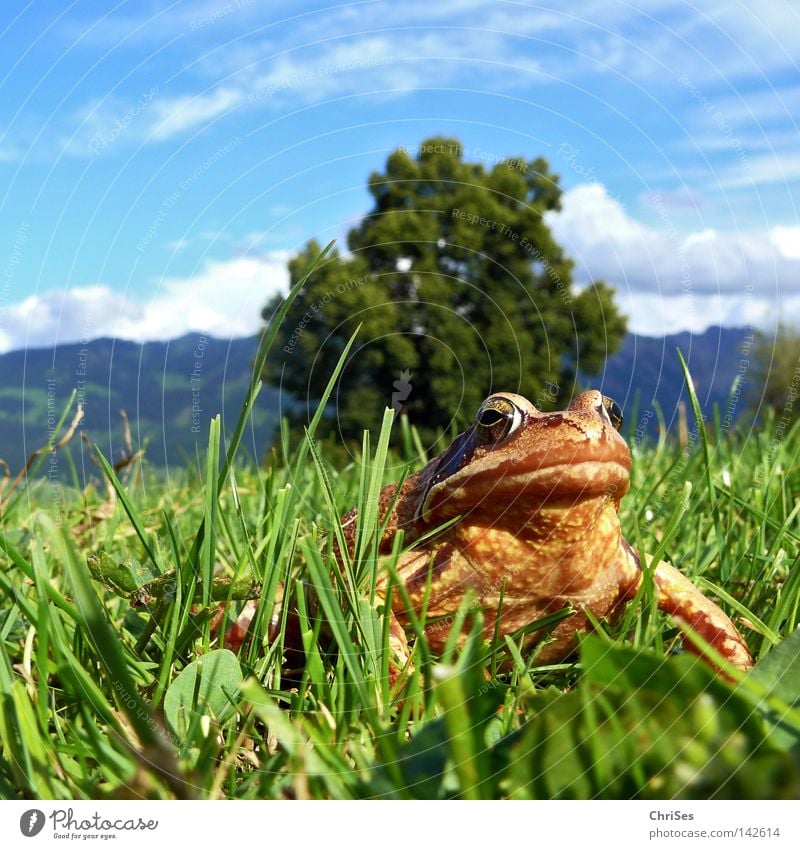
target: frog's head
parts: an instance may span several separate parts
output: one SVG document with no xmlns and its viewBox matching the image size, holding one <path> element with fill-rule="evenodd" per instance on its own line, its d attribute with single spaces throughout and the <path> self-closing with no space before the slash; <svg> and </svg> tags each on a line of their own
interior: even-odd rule
<svg viewBox="0 0 800 849">
<path fill-rule="evenodd" d="M 578 395 L 563 412 L 544 413 L 522 396 L 510 393 L 497 393 L 490 396 L 479 407 L 473 424 L 464 432 L 433 462 L 418 501 L 417 517 L 427 525 L 436 525 L 456 516 L 469 513 L 472 519 L 492 523 L 511 508 L 534 508 L 545 505 L 574 505 L 591 498 L 606 496 L 618 506 L 629 485 L 630 452 L 619 432 L 622 424 L 621 409 L 612 400 L 593 390 Z"/>
</svg>

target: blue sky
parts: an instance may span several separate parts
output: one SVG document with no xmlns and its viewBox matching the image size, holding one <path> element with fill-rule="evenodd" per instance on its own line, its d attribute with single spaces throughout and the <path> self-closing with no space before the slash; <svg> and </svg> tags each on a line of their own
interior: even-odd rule
<svg viewBox="0 0 800 849">
<path fill-rule="evenodd" d="M 111 335 L 134 339 L 165 338 L 193 330 L 231 337 L 257 331 L 261 305 L 286 283 L 285 259 L 309 239 L 340 238 L 371 207 L 365 181 L 393 149 L 441 133 L 460 137 L 467 157 L 491 163 L 510 155 L 545 156 L 562 179 L 565 203 L 550 222 L 574 259 L 579 283 L 600 277 L 612 283 L 635 331 L 655 334 L 710 326 L 797 320 L 800 315 L 800 225 L 796 200 L 800 171 L 800 6 L 783 0 L 748 5 L 738 2 L 575 2 L 570 4 L 458 0 L 289 5 L 252 0 L 193 2 L 6 2 L 0 10 L 0 350 Z"/>
</svg>

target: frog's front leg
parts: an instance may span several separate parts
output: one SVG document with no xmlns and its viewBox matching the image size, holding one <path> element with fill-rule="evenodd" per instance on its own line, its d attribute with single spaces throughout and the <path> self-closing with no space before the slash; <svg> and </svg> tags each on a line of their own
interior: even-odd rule
<svg viewBox="0 0 800 849">
<path fill-rule="evenodd" d="M 406 633 L 394 611 L 389 610 L 386 615 L 390 616 L 389 627 L 389 681 L 391 686 L 395 685 L 404 669 L 409 668 L 409 663 L 411 651 L 409 647 Z"/>
<path fill-rule="evenodd" d="M 680 571 L 661 560 L 652 572 L 657 594 L 657 607 L 672 616 L 680 625 L 687 626 L 690 631 L 695 633 L 733 665 L 744 671 L 753 667 L 753 661 L 745 642 L 731 620 L 717 605 L 704 595 Z M 628 564 L 624 593 L 627 598 L 633 598 L 641 581 L 641 571 L 638 567 L 638 558 L 633 550 L 625 546 Z M 702 646 L 693 644 L 690 632 L 684 638 L 685 647 L 699 656 L 704 657 Z M 635 562 L 635 571 L 630 568 Z"/>
</svg>

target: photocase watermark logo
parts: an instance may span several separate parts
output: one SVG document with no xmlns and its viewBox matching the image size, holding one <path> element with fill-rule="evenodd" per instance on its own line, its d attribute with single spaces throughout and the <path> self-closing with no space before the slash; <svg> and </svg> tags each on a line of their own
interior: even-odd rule
<svg viewBox="0 0 800 849">
<path fill-rule="evenodd" d="M 115 141 L 128 127 L 134 120 L 146 110 L 148 106 L 158 93 L 160 88 L 154 84 L 148 91 L 144 92 L 137 102 L 130 108 L 122 118 L 115 117 L 113 126 L 107 131 L 98 131 L 89 142 L 89 148 L 92 154 L 96 155 Z"/>
<path fill-rule="evenodd" d="M 104 840 L 113 839 L 123 832 L 153 832 L 159 827 L 159 821 L 154 819 L 144 819 L 139 816 L 131 816 L 128 811 L 127 816 L 105 817 L 96 810 L 90 814 L 84 815 L 70 808 L 56 808 L 46 815 L 41 809 L 29 809 L 22 814 L 19 821 L 21 833 L 27 837 L 33 837 L 42 832 L 49 818 L 50 822 L 49 833 L 56 838 L 73 840 L 100 839 Z"/>
<path fill-rule="evenodd" d="M 392 394 L 391 406 L 397 416 L 400 412 L 404 404 L 408 399 L 413 388 L 410 382 L 412 375 L 411 370 L 405 370 L 401 372 L 399 380 L 394 381 L 393 385 L 394 391 Z"/>
<path fill-rule="evenodd" d="M 29 837 L 33 837 L 39 834 L 43 828 L 45 823 L 45 815 L 40 809 L 31 809 L 24 812 L 20 818 L 20 830 L 23 835 Z"/>
</svg>

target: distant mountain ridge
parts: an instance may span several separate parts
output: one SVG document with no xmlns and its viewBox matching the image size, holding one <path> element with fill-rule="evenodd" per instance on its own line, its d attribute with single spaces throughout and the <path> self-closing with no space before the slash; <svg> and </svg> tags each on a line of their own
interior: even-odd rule
<svg viewBox="0 0 800 849">
<path fill-rule="evenodd" d="M 106 455 L 118 460 L 124 448 L 120 408 L 125 410 L 130 419 L 134 448 L 147 446 L 146 459 L 157 466 L 183 465 L 206 446 L 209 418 L 221 412 L 224 431 L 229 433 L 234 426 L 249 383 L 252 361 L 259 343 L 256 337 L 222 340 L 195 333 L 165 342 L 138 343 L 107 339 L 43 349 L 10 352 L 0 356 L 0 457 L 16 472 L 35 448 L 43 445 L 74 388 L 85 405 L 85 419 L 81 428 Z M 686 356 L 701 404 L 709 417 L 716 402 L 724 413 L 731 387 L 751 338 L 749 329 L 713 327 L 701 334 L 681 333 L 660 338 L 628 334 L 619 352 L 608 359 L 603 374 L 583 381 L 617 400 L 629 418 L 638 392 L 638 415 L 644 432 L 655 438 L 658 432 L 653 403 L 660 404 L 669 425 L 675 421 L 677 401 L 686 395 L 676 347 Z M 242 447 L 255 459 L 264 455 L 287 401 L 276 388 L 263 387 Z M 97 473 L 79 439 L 74 439 L 71 450 L 80 477 Z M 731 419 L 742 412 L 744 405 L 741 401 L 732 411 Z"/>
<path fill-rule="evenodd" d="M 62 345 L 55 349 L 33 349 L 0 355 L 0 456 L 16 472 L 33 450 L 44 444 L 74 389 L 86 412 L 80 429 L 109 457 L 116 461 L 124 453 L 123 424 L 119 411 L 124 409 L 129 417 L 134 450 L 146 446 L 146 460 L 158 466 L 186 465 L 207 443 L 209 420 L 218 413 L 222 414 L 223 431 L 229 433 L 236 423 L 250 380 L 252 362 L 258 346 L 257 336 L 223 341 L 196 333 L 165 342 L 140 343 L 102 338 L 83 344 Z M 281 411 L 278 390 L 262 387 L 242 448 L 256 458 L 263 455 Z M 81 478 L 98 472 L 77 437 L 70 445 Z"/>
<path fill-rule="evenodd" d="M 638 422 L 644 429 L 642 433 L 656 439 L 658 426 L 654 410 L 655 403 L 662 409 L 668 428 L 673 427 L 677 419 L 677 408 L 679 400 L 690 402 L 677 352 L 679 349 L 686 360 L 703 413 L 710 420 L 715 404 L 719 406 L 721 418 L 730 426 L 746 409 L 747 376 L 750 369 L 750 352 L 753 342 L 753 328 L 726 328 L 713 326 L 701 334 L 686 332 L 660 337 L 651 337 L 628 334 L 618 353 L 608 358 L 603 375 L 585 380 L 619 402 L 627 416 L 632 415 L 638 393 Z M 736 395 L 731 396 L 734 380 L 740 373 L 744 381 Z"/>
</svg>

